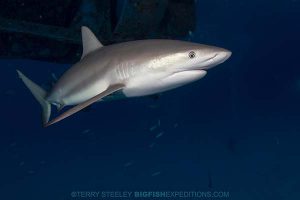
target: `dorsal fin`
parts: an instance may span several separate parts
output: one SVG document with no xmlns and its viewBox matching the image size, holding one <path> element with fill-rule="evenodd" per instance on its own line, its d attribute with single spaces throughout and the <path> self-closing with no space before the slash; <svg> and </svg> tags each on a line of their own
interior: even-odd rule
<svg viewBox="0 0 300 200">
<path fill-rule="evenodd" d="M 83 51 L 81 59 L 85 56 L 91 52 L 96 50 L 102 47 L 103 46 L 93 33 L 88 27 L 84 26 L 81 27 L 82 37 Z"/>
</svg>

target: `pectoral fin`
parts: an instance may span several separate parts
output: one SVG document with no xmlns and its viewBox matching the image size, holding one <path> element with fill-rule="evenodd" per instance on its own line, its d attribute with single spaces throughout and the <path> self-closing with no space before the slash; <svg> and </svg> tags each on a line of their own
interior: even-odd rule
<svg viewBox="0 0 300 200">
<path fill-rule="evenodd" d="M 122 84 L 116 84 L 110 86 L 103 92 L 88 100 L 82 103 L 75 106 L 62 114 L 49 122 L 46 125 L 45 123 L 45 127 L 49 126 L 66 118 L 77 112 L 98 101 L 104 97 L 117 91 L 121 89 L 126 85 Z"/>
</svg>

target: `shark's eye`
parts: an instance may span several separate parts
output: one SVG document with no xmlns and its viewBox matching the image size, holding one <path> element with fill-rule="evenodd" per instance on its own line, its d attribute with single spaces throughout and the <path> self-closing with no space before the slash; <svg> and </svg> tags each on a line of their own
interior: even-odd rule
<svg viewBox="0 0 300 200">
<path fill-rule="evenodd" d="M 193 57 L 194 59 L 196 55 L 194 51 L 191 51 L 189 54 L 189 58 L 193 59 Z"/>
</svg>

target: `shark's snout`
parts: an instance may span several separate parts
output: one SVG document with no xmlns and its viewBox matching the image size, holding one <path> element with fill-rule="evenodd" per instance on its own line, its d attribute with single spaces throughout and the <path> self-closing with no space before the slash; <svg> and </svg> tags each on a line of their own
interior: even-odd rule
<svg viewBox="0 0 300 200">
<path fill-rule="evenodd" d="M 214 67 L 224 62 L 231 56 L 232 52 L 228 50 L 220 48 L 216 48 L 218 49 L 214 49 L 210 54 L 211 54 L 209 58 L 207 58 L 204 62 L 204 67 L 201 69 L 209 69 Z"/>
<path fill-rule="evenodd" d="M 232 54 L 232 52 L 228 50 L 224 49 L 219 52 L 217 54 L 219 58 L 217 58 L 223 62 L 227 60 Z"/>
<path fill-rule="evenodd" d="M 211 61 L 212 63 L 217 65 L 222 63 L 226 61 L 231 55 L 232 54 L 231 51 L 224 49 L 219 49 L 213 53 L 215 53 L 215 54 L 211 59 Z"/>
</svg>

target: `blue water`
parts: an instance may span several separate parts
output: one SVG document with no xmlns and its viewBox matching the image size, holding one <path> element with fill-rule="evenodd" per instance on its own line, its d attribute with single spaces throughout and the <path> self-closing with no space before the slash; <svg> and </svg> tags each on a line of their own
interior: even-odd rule
<svg viewBox="0 0 300 200">
<path fill-rule="evenodd" d="M 89 111 L 79 113 L 49 128 L 42 128 L 40 121 L 40 107 L 17 76 L 15 69 L 20 69 L 33 80 L 45 87 L 49 87 L 52 72 L 58 75 L 71 66 L 28 60 L 0 60 L 1 71 L 0 88 L 1 97 L 0 172 L 0 199 L 52 199 L 75 199 L 70 196 L 71 191 L 160 191 L 164 190 L 179 191 L 230 191 L 230 199 L 299 199 L 300 175 L 300 135 L 300 70 L 299 66 L 300 24 L 300 0 L 257 1 L 210 0 L 204 1 L 197 0 L 197 19 L 197 29 L 184 39 L 228 48 L 233 52 L 232 57 L 223 64 L 209 71 L 205 78 L 197 82 L 163 94 L 159 99 L 140 98 L 94 104 Z"/>
</svg>

